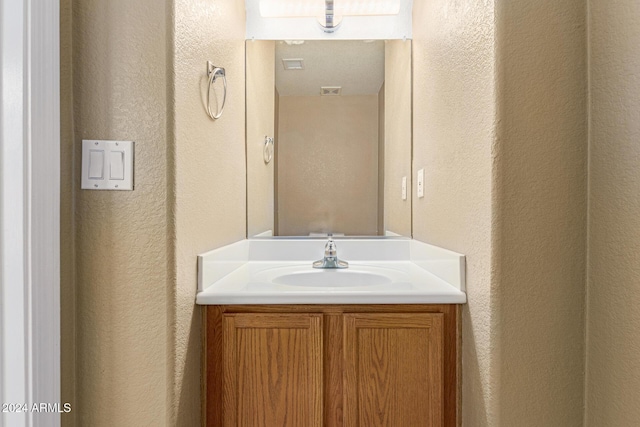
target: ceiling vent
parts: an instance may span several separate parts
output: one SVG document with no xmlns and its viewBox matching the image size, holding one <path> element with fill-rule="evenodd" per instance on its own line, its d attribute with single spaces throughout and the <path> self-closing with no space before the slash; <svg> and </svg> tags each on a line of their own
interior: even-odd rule
<svg viewBox="0 0 640 427">
<path fill-rule="evenodd" d="M 326 87 L 321 87 L 321 93 L 320 91 L 321 96 L 337 96 L 341 95 L 341 86 L 324 86 Z"/>
<path fill-rule="evenodd" d="M 304 65 L 303 61 L 305 61 L 301 58 L 294 58 L 290 59 L 282 59 L 283 65 L 285 70 L 302 70 L 304 69 Z"/>
</svg>

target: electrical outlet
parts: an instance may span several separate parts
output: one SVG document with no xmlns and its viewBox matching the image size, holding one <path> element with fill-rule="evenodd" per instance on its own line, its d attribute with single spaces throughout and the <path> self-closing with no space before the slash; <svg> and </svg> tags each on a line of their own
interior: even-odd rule
<svg viewBox="0 0 640 427">
<path fill-rule="evenodd" d="M 418 198 L 423 198 L 424 196 L 424 169 L 420 169 L 417 173 L 417 194 Z"/>
<path fill-rule="evenodd" d="M 407 178 L 405 175 L 402 179 L 402 200 L 407 200 Z"/>
</svg>

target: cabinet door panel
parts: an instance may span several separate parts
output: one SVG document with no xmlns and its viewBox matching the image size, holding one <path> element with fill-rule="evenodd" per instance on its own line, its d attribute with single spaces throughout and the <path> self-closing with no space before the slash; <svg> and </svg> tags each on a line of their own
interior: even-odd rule
<svg viewBox="0 0 640 427">
<path fill-rule="evenodd" d="M 345 353 L 344 380 L 344 423 L 345 427 L 358 426 L 369 427 L 396 426 L 411 427 L 415 426 L 438 427 L 443 426 L 443 315 L 439 313 L 371 314 L 344 314 L 344 349 Z"/>
<path fill-rule="evenodd" d="M 322 425 L 322 314 L 250 314 L 225 314 L 223 318 L 224 348 L 224 425 L 261 427 L 286 426 L 298 427 Z"/>
</svg>

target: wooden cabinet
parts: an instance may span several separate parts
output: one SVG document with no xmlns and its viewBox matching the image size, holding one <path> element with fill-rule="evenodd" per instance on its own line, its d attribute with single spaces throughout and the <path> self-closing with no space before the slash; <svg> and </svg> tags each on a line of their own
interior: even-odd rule
<svg viewBox="0 0 640 427">
<path fill-rule="evenodd" d="M 241 313 L 223 315 L 223 332 L 224 348 L 223 353 L 224 381 L 223 385 L 224 407 L 224 426 L 258 426 L 262 427 L 281 426 L 305 426 L 322 427 L 322 347 L 321 314 L 259 314 Z"/>
<path fill-rule="evenodd" d="M 294 305 L 290 306 L 206 306 L 204 409 L 203 416 L 207 426 L 285 426 L 306 427 L 360 426 L 367 427 L 456 426 L 457 396 L 457 309 L 455 305 L 361 305 L 339 306 Z"/>
<path fill-rule="evenodd" d="M 344 314 L 344 426 L 441 426 L 443 418 L 442 407 L 443 383 L 443 345 L 442 314 L 428 313 L 397 314 L 378 313 Z"/>
</svg>

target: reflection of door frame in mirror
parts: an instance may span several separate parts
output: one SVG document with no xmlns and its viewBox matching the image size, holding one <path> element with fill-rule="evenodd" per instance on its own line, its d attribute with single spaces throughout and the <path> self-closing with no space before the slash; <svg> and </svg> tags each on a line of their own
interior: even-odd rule
<svg viewBox="0 0 640 427">
<path fill-rule="evenodd" d="M 274 211 L 273 236 L 279 236 L 279 228 L 278 224 L 279 218 L 278 191 L 278 181 L 279 151 L 278 147 L 279 135 L 279 131 L 277 126 L 279 115 L 279 95 L 274 83 L 274 163 L 274 172 L 273 176 L 274 182 L 273 184 L 274 188 L 274 199 L 273 203 L 274 207 Z"/>
</svg>

